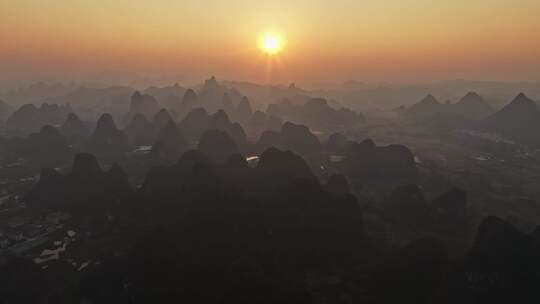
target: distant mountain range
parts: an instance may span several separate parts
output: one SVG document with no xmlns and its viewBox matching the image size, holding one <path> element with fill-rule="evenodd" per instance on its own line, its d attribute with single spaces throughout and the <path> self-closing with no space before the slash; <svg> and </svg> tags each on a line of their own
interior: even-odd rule
<svg viewBox="0 0 540 304">
<path fill-rule="evenodd" d="M 512 98 L 520 92 L 526 92 L 535 100 L 540 100 L 540 86 L 538 82 L 507 82 L 485 81 L 457 80 L 449 80 L 430 83 L 402 85 L 383 84 L 377 85 L 360 84 L 354 85 L 344 85 L 324 91 L 325 96 L 333 96 L 339 100 L 346 106 L 354 110 L 360 111 L 389 110 L 403 105 L 408 107 L 412 105 L 429 93 L 436 97 L 441 101 L 451 100 L 453 102 L 457 101 L 470 91 L 473 90 L 483 97 L 493 108 L 497 109 L 501 108 Z"/>
<path fill-rule="evenodd" d="M 540 145 L 540 136 L 537 131 L 540 130 L 540 114 L 537 108 L 537 104 L 523 93 L 520 93 L 506 106 L 486 119 L 484 123 L 484 128 L 510 137 L 521 143 L 536 145 Z"/>
<path fill-rule="evenodd" d="M 285 98 L 302 103 L 306 101 L 311 97 L 321 97 L 327 99 L 330 105 L 336 108 L 344 106 L 356 111 L 389 110 L 402 105 L 411 106 L 424 96 L 429 93 L 441 100 L 457 101 L 469 91 L 473 90 L 484 98 L 495 109 L 502 108 L 508 100 L 514 97 L 520 92 L 526 92 L 534 100 L 540 100 L 540 84 L 533 82 L 505 82 L 460 80 L 442 81 L 430 83 L 402 85 L 382 84 L 369 84 L 353 81 L 346 82 L 341 85 L 336 85 L 318 89 L 308 89 L 302 88 L 293 83 L 289 85 L 269 85 L 247 82 L 222 80 L 219 85 L 240 92 L 251 100 L 254 109 L 265 109 L 268 104 Z M 69 102 L 75 107 L 99 108 L 94 115 L 94 119 L 101 113 L 125 112 L 129 106 L 129 98 L 138 88 L 127 86 L 93 86 L 73 83 L 63 84 L 54 84 L 39 83 L 11 91 L 0 95 L 0 99 L 11 105 L 16 107 L 26 103 L 40 103 L 46 101 L 50 103 L 64 103 Z M 177 84 L 161 86 L 152 86 L 140 91 L 155 97 L 162 106 L 167 107 L 181 100 L 187 88 Z M 203 84 L 193 87 L 198 94 L 207 84 Z M 110 102 L 113 94 L 116 102 L 113 106 Z"/>
<path fill-rule="evenodd" d="M 429 94 L 419 102 L 406 109 L 406 113 L 410 116 L 419 117 L 429 117 L 429 116 L 445 114 L 452 115 L 456 115 L 466 119 L 475 120 L 479 120 L 485 118 L 495 111 L 480 95 L 475 92 L 470 92 L 463 96 L 457 103 L 453 104 L 449 102 L 444 103 L 440 103 L 433 95 Z"/>
<path fill-rule="evenodd" d="M 523 93 L 519 93 L 511 102 L 500 109 L 496 111 L 481 97 L 476 92 L 470 92 L 462 98 L 459 102 L 454 104 L 448 103 L 443 104 L 437 101 L 432 95 L 428 95 L 420 101 L 408 108 L 401 107 L 395 110 L 424 126 L 443 125 L 449 129 L 464 128 L 474 128 L 503 135 L 519 143 L 536 146 L 540 145 L 540 137 L 537 132 L 540 128 L 540 114 L 537 103 Z"/>
</svg>

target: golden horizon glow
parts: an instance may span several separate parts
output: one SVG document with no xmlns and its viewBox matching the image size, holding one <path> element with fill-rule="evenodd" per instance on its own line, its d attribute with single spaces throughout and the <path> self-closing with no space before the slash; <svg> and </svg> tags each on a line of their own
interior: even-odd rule
<svg viewBox="0 0 540 304">
<path fill-rule="evenodd" d="M 540 11 L 540 0 L 392 0 L 370 1 L 348 0 L 298 0 L 250 1 L 240 0 L 180 1 L 164 0 L 144 1 L 122 0 L 97 1 L 85 0 L 18 0 L 0 2 L 0 78 L 25 79 L 30 77 L 68 79 L 117 71 L 121 74 L 174 74 L 183 78 L 216 75 L 221 78 L 279 82 L 338 82 L 346 80 L 404 82 L 455 79 L 508 80 L 540 80 L 540 19 L 536 12 Z M 265 34 L 273 34 L 273 38 L 261 41 Z M 272 64 L 271 74 L 267 67 Z"/>
</svg>

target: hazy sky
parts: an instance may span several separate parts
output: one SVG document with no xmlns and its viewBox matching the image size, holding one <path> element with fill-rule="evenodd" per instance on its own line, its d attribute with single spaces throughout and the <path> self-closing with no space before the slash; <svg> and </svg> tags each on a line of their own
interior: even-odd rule
<svg viewBox="0 0 540 304">
<path fill-rule="evenodd" d="M 0 0 L 0 73 L 2 78 L 33 76 L 94 74 L 103 71 L 115 71 L 205 76 L 213 73 L 219 77 L 268 82 L 328 82 L 355 79 L 367 81 L 421 81 L 459 78 L 501 80 L 540 80 L 540 0 L 534 0 L 379 0 L 375 1 L 353 0 L 290 0 L 286 1 L 198 0 L 155 0 L 151 1 L 131 0 Z M 278 32 L 286 41 L 283 52 L 270 59 L 257 48 L 258 37 L 265 31 Z"/>
</svg>

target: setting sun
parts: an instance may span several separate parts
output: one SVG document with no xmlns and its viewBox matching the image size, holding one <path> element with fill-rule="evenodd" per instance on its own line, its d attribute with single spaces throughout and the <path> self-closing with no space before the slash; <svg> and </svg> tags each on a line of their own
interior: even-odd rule
<svg viewBox="0 0 540 304">
<path fill-rule="evenodd" d="M 267 33 L 262 36 L 260 40 L 260 47 L 262 51 L 270 55 L 273 55 L 279 53 L 283 48 L 283 40 L 279 35 L 275 34 L 271 34 Z"/>
</svg>

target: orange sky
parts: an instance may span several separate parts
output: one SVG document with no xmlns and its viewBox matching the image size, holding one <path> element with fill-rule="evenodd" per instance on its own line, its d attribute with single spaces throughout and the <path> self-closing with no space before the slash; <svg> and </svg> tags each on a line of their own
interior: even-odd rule
<svg viewBox="0 0 540 304">
<path fill-rule="evenodd" d="M 354 79 L 369 81 L 394 81 L 405 82 L 461 78 L 500 80 L 540 80 L 540 0 L 463 0 L 443 1 L 411 0 L 332 0 L 259 1 L 235 0 L 182 1 L 162 0 L 147 1 L 137 0 L 96 1 L 82 0 L 18 0 L 0 2 L 0 67 L 2 78 L 34 76 L 94 74 L 103 71 L 116 71 L 204 76 L 214 74 L 221 78 L 238 79 L 262 82 L 330 82 Z M 270 59 L 257 48 L 258 39 L 262 33 L 270 30 L 279 32 L 286 40 L 286 46 L 281 54 Z"/>
</svg>

